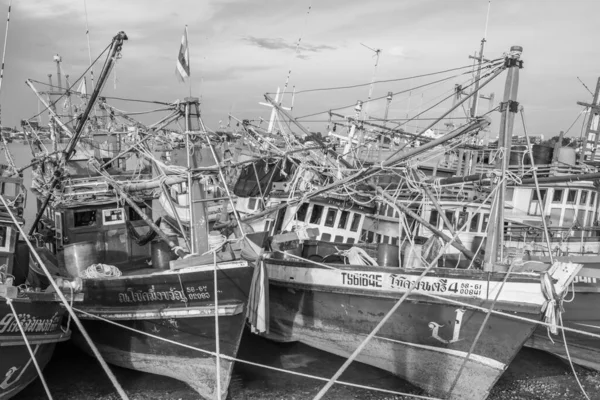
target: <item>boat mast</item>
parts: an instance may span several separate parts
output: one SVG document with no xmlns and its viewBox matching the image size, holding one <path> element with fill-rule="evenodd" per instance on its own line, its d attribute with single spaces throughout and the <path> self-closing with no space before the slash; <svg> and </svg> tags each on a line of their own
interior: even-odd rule
<svg viewBox="0 0 600 400">
<path fill-rule="evenodd" d="M 91 111 L 94 106 L 107 78 L 117 58 L 117 54 L 121 51 L 124 40 L 128 39 L 125 33 L 121 31 L 113 38 L 109 55 L 107 60 L 98 80 L 98 83 L 88 102 L 85 110 L 78 121 L 74 132 L 63 154 L 65 162 L 69 161 L 73 155 Z M 41 205 L 28 235 L 32 235 L 36 231 L 38 223 L 53 196 L 53 191 L 61 180 L 62 174 L 60 170 L 57 170 L 50 185 L 48 195 Z"/>
<path fill-rule="evenodd" d="M 520 57 L 523 49 L 519 46 L 512 46 L 509 54 L 505 60 L 505 66 L 508 70 L 505 87 L 504 98 L 501 104 L 501 119 L 500 123 L 497 158 L 495 168 L 500 170 L 499 185 L 496 189 L 487 232 L 487 241 L 485 249 L 484 270 L 489 271 L 494 271 L 494 264 L 503 260 L 504 216 L 504 206 L 506 186 L 506 175 L 509 163 L 511 148 L 511 142 L 515 116 L 518 111 L 519 105 L 516 101 L 519 81 L 519 70 L 524 65 Z"/>
<path fill-rule="evenodd" d="M 190 146 L 190 135 L 195 131 L 196 134 L 206 135 L 207 133 L 200 117 L 199 104 L 199 99 L 195 97 L 188 97 L 184 99 L 185 103 L 185 124 L 188 177 L 188 198 L 190 214 L 190 237 L 191 249 L 189 249 L 191 254 L 202 254 L 209 250 L 208 243 L 208 222 L 205 204 L 205 191 L 202 183 L 197 179 L 192 179 L 192 169 L 202 165 L 198 165 L 196 152 L 200 152 L 203 150 L 195 146 Z M 195 155 L 193 159 L 191 153 L 193 149 Z M 199 129 L 193 129 L 195 125 Z M 207 157 L 200 157 L 201 160 Z M 196 119 L 196 124 L 193 123 Z"/>
</svg>

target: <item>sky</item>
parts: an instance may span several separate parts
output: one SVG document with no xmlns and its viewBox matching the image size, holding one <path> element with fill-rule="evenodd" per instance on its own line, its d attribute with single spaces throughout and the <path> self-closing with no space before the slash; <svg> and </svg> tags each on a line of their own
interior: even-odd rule
<svg viewBox="0 0 600 400">
<path fill-rule="evenodd" d="M 125 31 L 129 39 L 123 46 L 122 55 L 103 91 L 104 96 L 167 102 L 193 95 L 201 98 L 201 109 L 206 125 L 213 129 L 226 124 L 230 113 L 239 119 L 268 120 L 270 109 L 262 104 L 265 93 L 287 86 L 283 106 L 293 106 L 292 114 L 316 131 L 326 131 L 328 115 L 304 116 L 350 105 L 368 98 L 369 85 L 347 90 L 299 93 L 292 98 L 289 92 L 369 83 L 372 79 L 385 80 L 404 78 L 471 65 L 473 61 L 467 57 L 477 51 L 485 30 L 488 0 L 323 0 L 319 1 L 245 0 L 200 1 L 194 0 L 13 0 L 9 26 L 4 75 L 0 96 L 2 125 L 14 126 L 38 113 L 39 104 L 36 97 L 24 83 L 28 78 L 46 83 L 51 73 L 56 83 L 55 53 L 62 57 L 63 74 L 69 74 L 71 82 L 82 74 L 89 65 L 86 25 L 86 8 L 92 57 L 96 59 L 118 31 Z M 528 134 L 550 137 L 569 129 L 568 136 L 579 136 L 582 126 L 581 108 L 576 101 L 591 101 L 592 97 L 584 85 L 593 91 L 600 73 L 600 50 L 594 42 L 600 13 L 600 3 L 596 0 L 493 0 L 490 7 L 485 58 L 498 59 L 514 45 L 523 46 L 524 67 L 520 72 L 518 100 L 525 110 Z M 422 90 L 410 89 L 452 74 L 375 84 L 372 98 L 383 96 L 389 91 L 407 93 L 394 97 L 389 107 L 389 117 L 399 119 L 413 116 L 452 91 L 454 85 L 464 83 L 470 76 L 462 75 Z M 189 33 L 191 83 L 180 83 L 176 76 L 176 60 L 185 24 Z M 481 92 L 486 94 L 495 93 L 495 106 L 501 100 L 505 77 L 504 73 Z M 158 105 L 113 101 L 116 107 L 125 111 L 154 110 Z M 381 118 L 385 112 L 385 100 L 368 104 L 368 115 Z M 439 115 L 452 105 L 451 100 L 433 108 L 425 117 Z M 423 127 L 428 121 L 411 121 L 402 126 L 413 133 Z M 8 11 L 8 0 L 1 0 L 0 13 Z M 371 49 L 381 49 L 376 70 L 374 53 Z M 144 116 L 142 122 L 154 122 L 160 118 Z M 351 107 L 339 111 L 345 115 L 355 114 Z M 482 100 L 480 110 L 487 111 L 490 103 Z M 515 126 L 515 134 L 520 134 L 523 129 L 521 122 Z M 460 110 L 451 117 L 460 118 L 465 114 Z M 95 69 L 95 77 L 99 75 L 100 63 Z"/>
</svg>

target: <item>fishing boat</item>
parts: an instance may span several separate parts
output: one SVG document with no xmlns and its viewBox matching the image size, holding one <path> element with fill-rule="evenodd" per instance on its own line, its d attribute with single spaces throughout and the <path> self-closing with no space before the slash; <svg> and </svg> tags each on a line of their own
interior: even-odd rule
<svg viewBox="0 0 600 400">
<path fill-rule="evenodd" d="M 0 399 L 11 399 L 38 377 L 38 367 L 42 370 L 52 357 L 56 344 L 68 340 L 71 336 L 70 328 L 62 326 L 65 310 L 55 298 L 54 294 L 43 292 L 30 285 L 29 274 L 29 255 L 27 246 L 18 240 L 19 232 L 14 223 L 24 224 L 21 216 L 25 201 L 25 191 L 22 178 L 14 177 L 11 170 L 3 166 L 0 181 L 0 195 L 6 203 L 0 204 L 0 380 Z M 16 223 L 11 217 L 9 212 L 16 216 Z"/>
<path fill-rule="evenodd" d="M 483 399 L 543 318 L 551 322 L 555 310 L 549 305 L 559 301 L 581 266 L 572 262 L 534 267 L 511 258 L 503 248 L 504 208 L 504 198 L 507 166 L 504 159 L 495 166 L 503 176 L 494 183 L 495 189 L 480 203 L 477 211 L 490 213 L 483 260 L 477 260 L 475 269 L 440 268 L 437 261 L 450 245 L 458 248 L 472 260 L 475 255 L 455 239 L 466 228 L 463 223 L 453 236 L 441 232 L 374 183 L 356 184 L 365 178 L 386 176 L 384 168 L 391 168 L 444 142 L 487 126 L 489 121 L 478 119 L 441 137 L 398 153 L 372 166 L 364 166 L 357 172 L 345 175 L 342 168 L 355 168 L 350 160 L 346 160 L 304 128 L 272 100 L 274 107 L 304 132 L 306 138 L 321 146 L 336 161 L 342 174 L 311 191 L 293 194 L 296 187 L 287 187 L 287 200 L 248 215 L 246 223 L 268 215 L 275 217 L 270 257 L 264 258 L 269 282 L 269 331 L 265 336 L 278 341 L 300 341 L 313 347 L 381 368 L 398 375 L 435 396 L 454 399 Z M 427 265 L 405 263 L 399 268 L 399 247 L 391 242 L 365 244 L 356 231 L 366 231 L 365 218 L 374 210 L 358 196 L 365 193 L 372 199 L 375 194 L 393 210 L 408 214 L 419 223 L 433 229 L 445 243 Z M 514 118 L 521 48 L 514 47 L 493 76 L 508 69 L 507 85 L 502 116 L 503 121 Z M 499 147 L 508 147 L 513 125 L 502 123 Z M 345 206 L 347 197 L 362 205 L 362 209 Z M 346 196 L 330 193 L 341 186 Z M 349 226 L 354 219 L 360 224 L 354 230 Z M 427 185 L 426 180 L 413 180 L 414 184 Z M 257 175 L 259 192 L 265 189 Z M 333 383 L 341 371 L 329 383 Z"/>
<path fill-rule="evenodd" d="M 111 364 L 146 372 L 168 376 L 185 382 L 206 399 L 225 398 L 245 322 L 247 301 L 254 272 L 253 264 L 241 256 L 249 239 L 243 239 L 234 250 L 220 232 L 209 232 L 213 224 L 207 217 L 205 182 L 215 178 L 215 171 L 199 174 L 191 170 L 215 165 L 222 151 L 210 142 L 209 135 L 202 127 L 198 98 L 188 98 L 174 106 L 172 119 L 185 118 L 187 168 L 166 165 L 152 155 L 151 148 L 138 145 L 161 131 L 165 124 L 152 129 L 128 120 L 142 140 L 124 149 L 118 135 L 111 130 L 84 129 L 99 92 L 127 37 L 122 31 L 113 39 L 109 56 L 83 114 L 74 129 L 61 122 L 60 118 L 49 109 L 61 135 L 70 138 L 59 155 L 41 154 L 34 163 L 34 190 L 40 199 L 38 212 L 32 231 L 44 237 L 45 247 L 37 250 L 49 261 L 55 259 L 54 269 L 69 277 L 83 278 L 81 287 L 76 290 L 83 295 L 83 301 L 75 308 L 85 328 L 102 357 Z M 151 211 L 161 193 L 169 193 L 167 202 L 173 200 L 168 186 L 186 182 L 182 195 L 188 208 L 187 221 L 181 221 L 179 212 L 159 219 Z M 86 351 L 91 351 L 78 333 L 73 340 Z M 130 154 L 137 157 L 133 169 L 129 169 Z M 170 210 L 180 209 L 183 204 L 173 203 Z"/>
</svg>

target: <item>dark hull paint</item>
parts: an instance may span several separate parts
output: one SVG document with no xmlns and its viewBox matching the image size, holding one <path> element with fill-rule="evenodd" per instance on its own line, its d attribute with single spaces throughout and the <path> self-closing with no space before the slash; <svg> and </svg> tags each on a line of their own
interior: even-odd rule
<svg viewBox="0 0 600 400">
<path fill-rule="evenodd" d="M 381 368 L 396 374 L 436 396 L 453 399 L 485 399 L 492 387 L 535 328 L 534 324 L 492 314 L 488 321 L 471 357 L 466 363 L 460 377 L 451 393 L 450 389 L 481 326 L 486 313 L 463 309 L 454 305 L 438 303 L 425 299 L 412 299 L 404 302 L 365 348 L 358 357 L 358 361 Z M 398 300 L 400 296 L 370 294 L 356 290 L 329 290 L 319 286 L 271 280 L 269 285 L 270 307 L 270 329 L 269 338 L 279 341 L 299 341 L 316 348 L 345 357 L 349 356 L 375 327 Z M 537 319 L 542 315 L 538 313 L 523 313 L 525 317 Z M 460 313 L 462 317 L 457 330 L 456 323 Z M 481 305 L 480 300 L 472 300 L 471 304 Z"/>
<path fill-rule="evenodd" d="M 600 302 L 600 292 L 576 292 L 573 301 L 563 303 L 565 311 L 562 315 L 563 322 L 566 327 L 598 335 L 600 331 L 600 319 L 598 313 L 598 306 Z M 569 354 L 573 362 L 600 371 L 600 339 L 573 332 L 565 331 L 565 336 Z M 526 342 L 525 346 L 534 348 L 552 353 L 563 358 L 568 358 L 561 330 L 557 335 L 550 335 L 554 343 L 549 339 L 547 329 L 541 326 L 535 330 L 530 340 Z"/>
<path fill-rule="evenodd" d="M 5 400 L 13 397 L 39 376 L 31 359 L 30 354 L 14 321 L 13 315 L 7 304 L 1 302 L 0 307 L 0 399 Z M 14 300 L 13 304 L 27 334 L 27 337 L 39 365 L 43 369 L 50 360 L 57 342 L 66 340 L 70 337 L 70 333 L 61 332 L 60 324 L 65 312 L 57 302 L 29 302 L 25 300 Z M 37 324 L 33 321 L 42 321 Z"/>
<path fill-rule="evenodd" d="M 80 309 L 94 315 L 98 315 L 134 330 L 129 330 L 83 314 L 84 325 L 107 362 L 131 369 L 168 376 L 185 382 L 205 398 L 211 399 L 216 398 L 216 359 L 207 354 L 150 337 L 146 333 L 206 351 L 215 352 L 215 333 L 214 300 L 213 269 L 197 271 L 191 268 L 178 273 L 162 275 L 144 275 L 105 280 L 86 280 L 84 285 L 85 299 Z M 245 308 L 252 276 L 253 268 L 244 264 L 234 268 L 220 270 L 218 274 L 219 308 L 228 307 L 228 311 L 219 314 L 220 353 L 232 357 L 236 356 L 245 322 Z M 222 395 L 226 396 L 232 369 L 233 362 L 221 359 L 221 383 Z M 74 342 L 87 351 L 87 347 L 80 336 L 76 334 Z M 184 314 L 190 310 L 201 310 L 200 315 Z"/>
</svg>

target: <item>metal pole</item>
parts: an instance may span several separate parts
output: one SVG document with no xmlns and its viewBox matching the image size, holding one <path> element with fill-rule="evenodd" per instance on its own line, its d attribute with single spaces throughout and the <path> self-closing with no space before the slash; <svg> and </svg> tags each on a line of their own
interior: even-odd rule
<svg viewBox="0 0 600 400">
<path fill-rule="evenodd" d="M 485 251 L 485 256 L 484 269 L 487 271 L 493 271 L 495 262 L 503 261 L 503 249 L 502 245 L 504 237 L 504 204 L 506 185 L 506 175 L 509 163 L 511 148 L 511 141 L 515 115 L 518 110 L 518 104 L 516 100 L 518 90 L 519 76 L 519 70 L 522 66 L 522 61 L 519 59 L 523 49 L 519 46 L 512 46 L 510 50 L 510 54 L 505 61 L 505 67 L 508 67 L 508 72 L 506 80 L 504 98 L 502 106 L 502 116 L 500 126 L 498 146 L 499 155 L 495 169 L 501 169 L 500 182 L 500 187 L 496 195 L 494 203 L 494 207 L 491 212 Z"/>
</svg>

